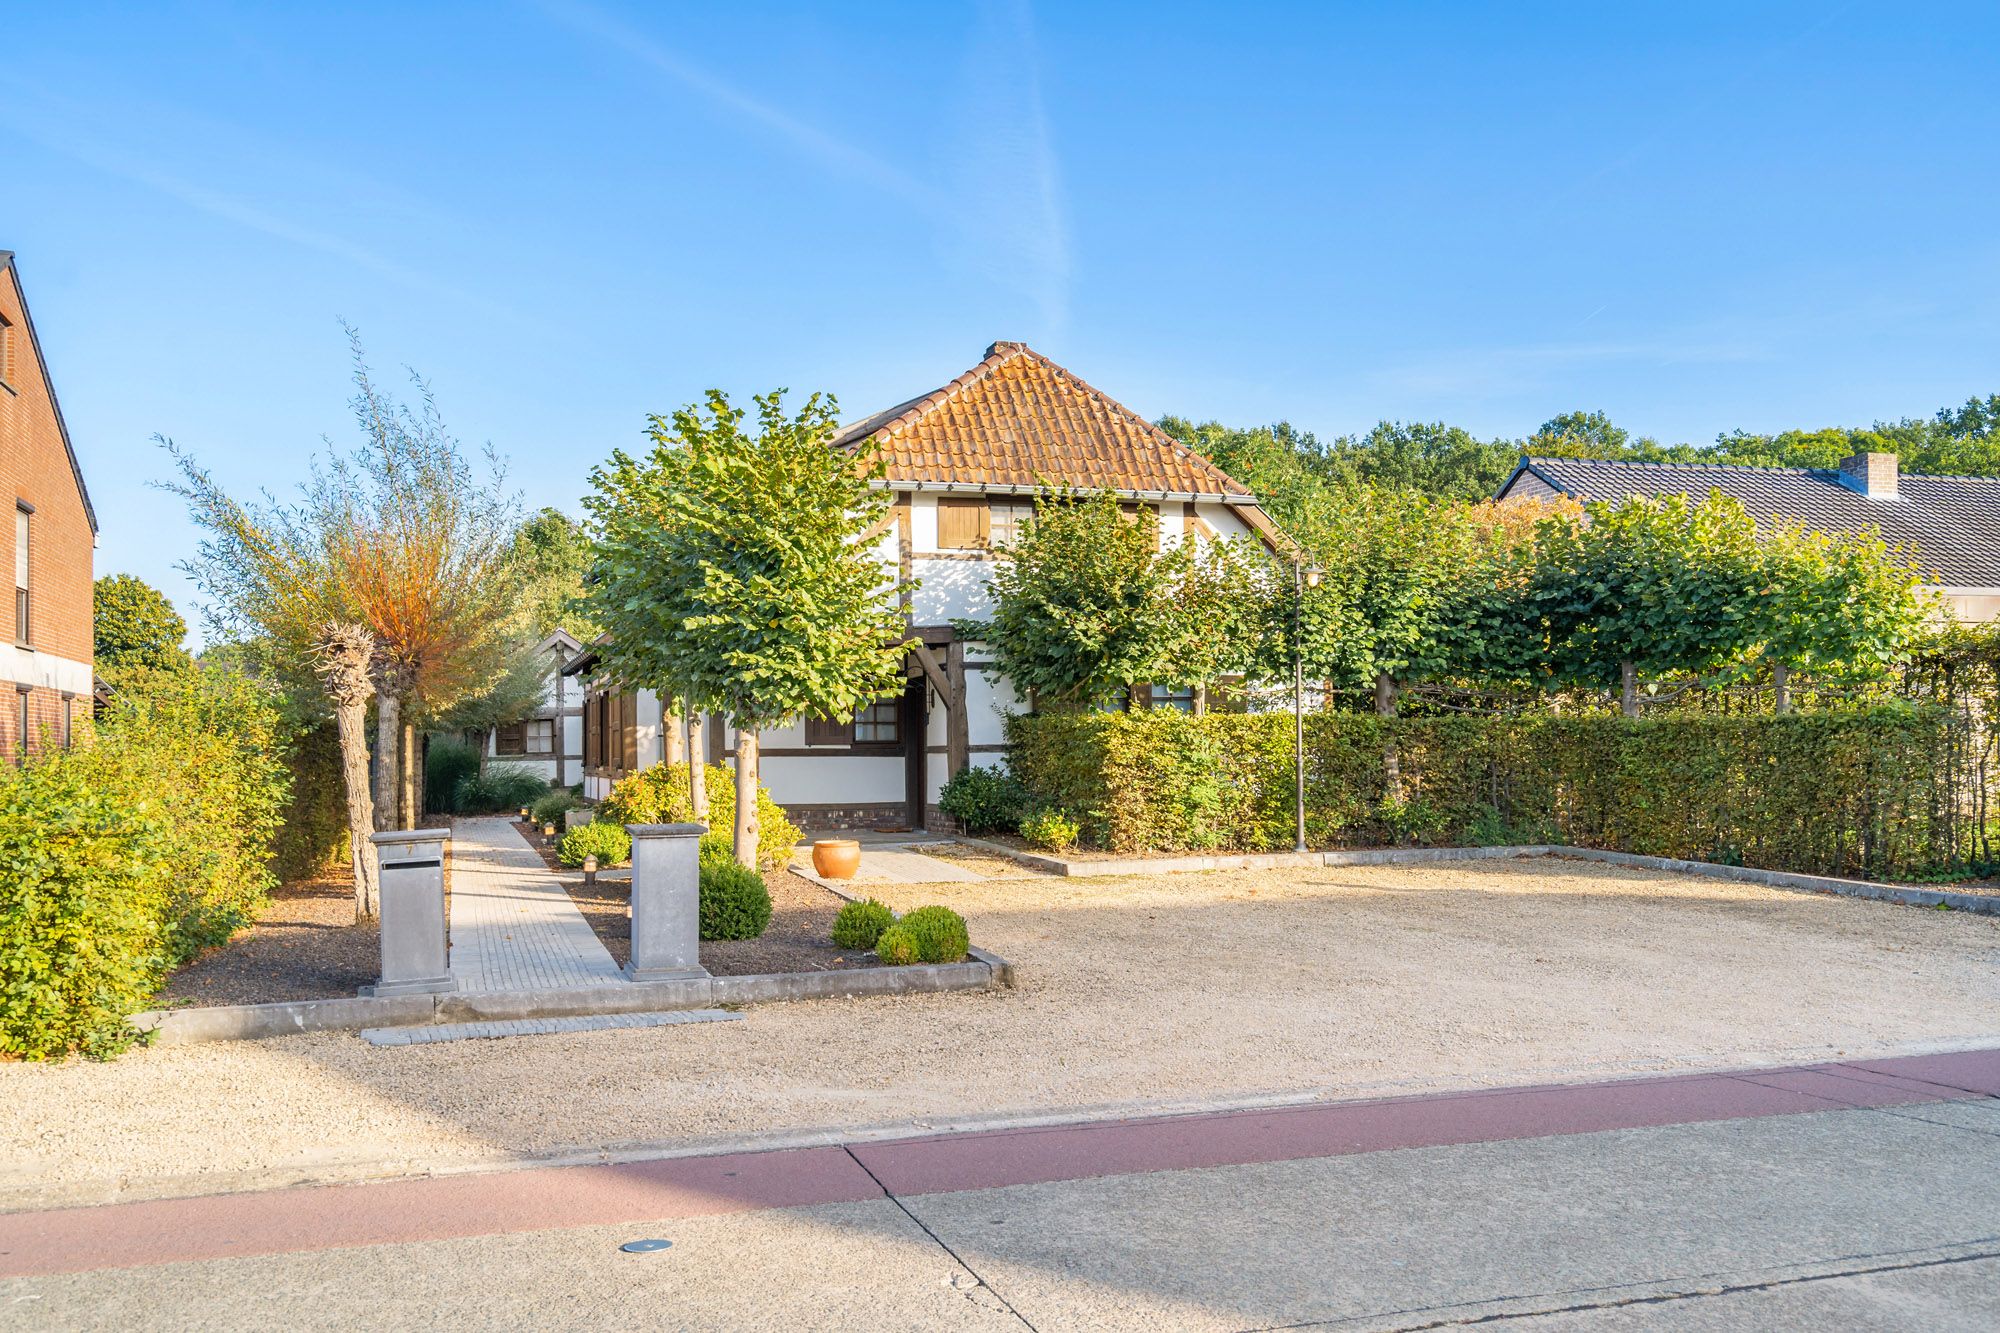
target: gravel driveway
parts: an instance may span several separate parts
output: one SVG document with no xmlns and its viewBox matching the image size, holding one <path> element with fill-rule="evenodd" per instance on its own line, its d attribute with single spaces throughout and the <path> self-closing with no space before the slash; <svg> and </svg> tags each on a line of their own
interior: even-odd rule
<svg viewBox="0 0 2000 1333">
<path fill-rule="evenodd" d="M 974 940 L 1016 961 L 1023 977 L 1014 991 L 758 1006 L 738 1022 L 377 1049 L 346 1034 L 136 1051 L 110 1064 L 0 1065 L 0 1206 L 142 1196 L 410 1172 L 641 1145 L 681 1146 L 816 1129 L 835 1131 L 1280 1094 L 1335 1097 L 1812 1059 L 1984 1042 L 2000 1037 L 2000 920 L 1552 859 L 1513 862 L 1186 875 L 1088 882 L 1048 878 L 878 889 L 898 909 L 941 900 L 969 916 Z"/>
</svg>

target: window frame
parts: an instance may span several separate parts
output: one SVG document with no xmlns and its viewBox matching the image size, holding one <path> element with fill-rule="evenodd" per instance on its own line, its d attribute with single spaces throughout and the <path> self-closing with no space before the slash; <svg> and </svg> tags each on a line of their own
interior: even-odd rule
<svg viewBox="0 0 2000 1333">
<path fill-rule="evenodd" d="M 546 756 L 555 754 L 555 720 L 546 718 L 530 718 L 522 724 L 523 732 L 524 754 L 531 756 Z M 538 746 L 537 741 L 542 734 L 546 734 L 546 744 Z"/>
<path fill-rule="evenodd" d="M 17 647 L 32 648 L 34 643 L 33 586 L 33 527 L 34 506 L 18 498 L 15 510 L 15 611 L 14 642 Z"/>
</svg>

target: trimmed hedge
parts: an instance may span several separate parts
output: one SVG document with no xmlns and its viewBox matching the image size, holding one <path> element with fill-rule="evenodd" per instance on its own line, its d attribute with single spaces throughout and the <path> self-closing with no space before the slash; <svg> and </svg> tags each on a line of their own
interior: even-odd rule
<svg viewBox="0 0 2000 1333">
<path fill-rule="evenodd" d="M 1680 715 L 1656 719 L 1586 716 L 1390 718 L 1329 712 L 1307 718 L 1307 828 L 1313 846 L 1490 843 L 1515 831 L 1569 844 L 1805 872 L 1885 878 L 1923 874 L 1987 855 L 1985 775 L 1963 714 L 1928 706 L 1896 706 L 1781 716 Z M 1119 852 L 1277 849 L 1292 845 L 1294 797 L 1292 719 L 1285 714 L 1184 714 L 1162 710 L 1125 714 L 1052 714 L 1010 718 L 1011 767 L 1038 803 L 1078 812 L 1089 842 Z M 1403 779 L 1402 801 L 1389 801 L 1384 758 L 1393 752 Z"/>
</svg>

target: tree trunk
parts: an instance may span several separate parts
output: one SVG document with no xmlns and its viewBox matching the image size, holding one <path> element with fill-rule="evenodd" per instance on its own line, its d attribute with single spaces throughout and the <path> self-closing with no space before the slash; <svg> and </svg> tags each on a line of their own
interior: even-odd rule
<svg viewBox="0 0 2000 1333">
<path fill-rule="evenodd" d="M 413 721 L 405 720 L 402 725 L 401 751 L 402 775 L 399 808 L 402 828 L 414 829 L 422 825 L 421 778 L 422 760 L 416 727 Z"/>
<path fill-rule="evenodd" d="M 1780 715 L 1788 714 L 1791 710 L 1791 700 L 1788 665 L 1781 662 L 1774 662 L 1773 667 L 1774 701 L 1775 712 Z"/>
<path fill-rule="evenodd" d="M 757 816 L 759 783 L 759 743 L 756 729 L 739 725 L 736 740 L 734 851 L 739 863 L 754 870 L 758 868 L 758 851 L 759 825 Z"/>
<path fill-rule="evenodd" d="M 662 721 L 663 751 L 663 761 L 670 765 L 676 765 L 686 762 L 686 749 L 685 726 L 682 718 L 672 711 L 663 694 L 662 699 L 663 716 Z"/>
<path fill-rule="evenodd" d="M 1384 791 L 1386 800 L 1399 804 L 1406 798 L 1400 764 L 1400 751 L 1393 737 L 1385 745 L 1383 755 Z M 1376 678 L 1375 688 L 1376 712 L 1380 717 L 1395 717 L 1397 713 L 1397 683 L 1387 672 L 1379 672 Z"/>
<path fill-rule="evenodd" d="M 334 709 L 348 817 L 351 859 L 355 886 L 355 913 L 357 924 L 373 921 L 380 913 L 376 854 L 369 835 L 374 831 L 366 725 L 366 705 L 372 690 L 369 668 L 374 648 L 373 636 L 359 625 L 333 625 L 328 627 L 315 652 L 315 665 Z"/>
<path fill-rule="evenodd" d="M 1624 717 L 1633 718 L 1639 717 L 1638 684 L 1635 664 L 1628 660 L 1621 663 L 1621 711 Z"/>
<path fill-rule="evenodd" d="M 699 714 L 690 709 L 686 715 L 687 747 L 687 760 L 689 771 L 691 812 L 694 820 L 704 822 L 709 818 L 709 808 L 705 774 L 706 765 L 703 722 Z"/>
<path fill-rule="evenodd" d="M 396 827 L 400 781 L 401 701 L 387 684 L 377 690 L 376 703 L 377 758 L 375 772 L 375 818 L 378 831 Z"/>
</svg>

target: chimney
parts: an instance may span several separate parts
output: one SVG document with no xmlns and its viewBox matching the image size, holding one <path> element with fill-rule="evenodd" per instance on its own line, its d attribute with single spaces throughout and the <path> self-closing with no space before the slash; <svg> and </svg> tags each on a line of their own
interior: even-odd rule
<svg viewBox="0 0 2000 1333">
<path fill-rule="evenodd" d="M 1893 500 L 1898 498 L 1898 456 L 1893 453 L 1865 452 L 1843 459 L 1840 465 L 1841 482 L 1847 487 L 1875 500 Z"/>
</svg>

